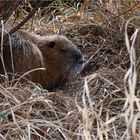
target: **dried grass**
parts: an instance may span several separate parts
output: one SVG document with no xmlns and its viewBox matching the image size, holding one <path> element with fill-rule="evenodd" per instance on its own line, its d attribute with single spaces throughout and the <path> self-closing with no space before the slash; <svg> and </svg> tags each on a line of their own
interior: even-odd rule
<svg viewBox="0 0 140 140">
<path fill-rule="evenodd" d="M 129 2 L 125 1 L 109 1 L 108 3 L 101 0 L 100 1 L 92 2 L 90 0 L 86 0 L 81 6 L 78 4 L 73 5 L 68 2 L 53 2 L 50 6 L 39 9 L 35 16 L 25 24 L 23 28 L 28 29 L 40 34 L 51 34 L 52 32 L 66 35 L 77 44 L 87 59 L 87 63 L 84 69 L 78 77 L 72 81 L 68 82 L 65 86 L 53 92 L 50 92 L 44 89 L 40 85 L 27 81 L 27 84 L 20 83 L 20 79 L 15 85 L 4 83 L 0 85 L 0 139 L 7 140 L 25 139 L 26 140 L 53 140 L 105 140 L 119 139 L 126 140 L 130 139 L 137 140 L 140 136 L 140 103 L 139 80 L 137 65 L 139 55 L 137 56 L 139 49 L 136 44 L 139 37 L 139 18 L 132 18 L 139 13 L 139 5 L 137 1 L 133 0 Z M 18 12 L 22 12 L 21 17 L 15 18 L 15 14 L 11 16 L 8 22 L 9 24 L 16 25 L 28 13 L 22 5 Z M 43 16 L 40 12 L 45 11 Z M 32 4 L 28 6 L 32 9 Z"/>
</svg>

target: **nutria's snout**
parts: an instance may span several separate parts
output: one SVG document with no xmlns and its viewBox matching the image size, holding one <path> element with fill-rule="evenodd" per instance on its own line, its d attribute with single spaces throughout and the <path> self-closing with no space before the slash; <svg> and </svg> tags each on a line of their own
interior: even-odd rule
<svg viewBox="0 0 140 140">
<path fill-rule="evenodd" d="M 78 60 L 77 58 L 79 65 L 84 65 L 86 61 L 85 60 L 84 56 L 80 53 L 79 56 Z"/>
<path fill-rule="evenodd" d="M 83 58 L 79 60 L 79 64 L 83 65 L 85 63 L 85 59 Z"/>
<path fill-rule="evenodd" d="M 73 59 L 74 57 L 73 62 L 73 64 L 69 77 L 74 77 L 81 72 L 83 68 L 85 63 L 85 59 L 80 50 L 76 49 L 73 53 Z"/>
<path fill-rule="evenodd" d="M 76 60 L 76 62 L 80 65 L 84 65 L 85 61 L 84 57 L 80 51 L 79 50 L 75 52 L 74 56 Z"/>
<path fill-rule="evenodd" d="M 74 56 L 76 60 L 79 64 L 82 63 L 82 56 L 81 52 L 78 51 L 74 53 Z"/>
</svg>

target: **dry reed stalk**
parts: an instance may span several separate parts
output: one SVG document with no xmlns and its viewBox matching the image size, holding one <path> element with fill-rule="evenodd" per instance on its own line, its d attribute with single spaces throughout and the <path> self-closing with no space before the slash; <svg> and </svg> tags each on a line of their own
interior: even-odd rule
<svg viewBox="0 0 140 140">
<path fill-rule="evenodd" d="M 135 46 L 136 40 L 139 30 L 140 29 L 136 29 L 132 36 L 131 37 L 129 41 L 129 39 L 127 31 L 128 26 L 131 21 L 135 18 L 140 19 L 139 17 L 131 17 L 127 22 L 125 28 L 125 39 L 126 45 L 130 60 L 130 66 L 126 74 L 124 79 L 125 89 L 126 100 L 124 105 L 123 110 L 126 114 L 125 118 L 127 125 L 127 129 L 122 138 L 122 140 L 124 136 L 125 138 L 125 134 L 128 138 L 131 138 L 135 140 L 139 137 L 138 136 L 136 132 L 137 129 L 139 129 L 139 123 L 137 122 L 140 117 L 140 99 L 137 98 L 136 93 L 137 76 L 136 63 L 136 57 Z"/>
</svg>

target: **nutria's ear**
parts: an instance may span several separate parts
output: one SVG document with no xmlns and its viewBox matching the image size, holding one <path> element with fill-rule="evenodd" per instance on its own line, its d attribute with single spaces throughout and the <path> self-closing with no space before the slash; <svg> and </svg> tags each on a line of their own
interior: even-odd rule
<svg viewBox="0 0 140 140">
<path fill-rule="evenodd" d="M 55 46 L 55 42 L 54 41 L 50 41 L 48 44 L 48 47 L 53 48 Z"/>
</svg>

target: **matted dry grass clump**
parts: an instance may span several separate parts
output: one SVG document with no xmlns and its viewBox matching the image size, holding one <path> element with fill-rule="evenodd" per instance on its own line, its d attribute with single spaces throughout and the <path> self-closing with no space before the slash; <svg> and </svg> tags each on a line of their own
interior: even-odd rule
<svg viewBox="0 0 140 140">
<path fill-rule="evenodd" d="M 82 51 L 87 61 L 84 69 L 78 77 L 72 81 L 67 82 L 66 85 L 52 92 L 50 92 L 44 89 L 39 85 L 30 82 L 26 84 L 19 83 L 12 86 L 8 81 L 0 85 L 0 140 L 20 140 L 18 139 L 28 140 L 94 140 L 98 139 L 103 140 L 127 140 L 131 139 L 136 140 L 140 138 L 140 94 L 139 85 L 140 87 L 139 76 L 139 25 L 140 19 L 134 16 L 139 14 L 139 9 L 140 5 L 136 0 L 126 1 L 111 1 L 105 2 L 101 0 L 99 1 L 94 1 L 86 0 L 82 3 L 67 2 L 55 1 L 48 6 L 40 8 L 36 13 L 22 28 L 30 30 L 42 35 L 43 34 L 59 33 L 68 36 Z M 21 5 L 8 21 L 8 26 L 10 25 L 15 26 L 21 20 L 23 19 L 30 10 Z M 32 8 L 32 6 L 27 2 L 28 8 Z M 17 12 L 20 16 L 16 16 Z"/>
</svg>

